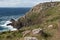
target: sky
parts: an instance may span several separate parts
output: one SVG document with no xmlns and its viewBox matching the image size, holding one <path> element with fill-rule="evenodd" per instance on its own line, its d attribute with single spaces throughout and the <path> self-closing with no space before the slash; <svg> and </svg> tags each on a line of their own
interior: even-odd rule
<svg viewBox="0 0 60 40">
<path fill-rule="evenodd" d="M 39 3 L 48 1 L 52 1 L 51 0 L 0 0 L 0 7 L 32 7 Z M 57 0 L 53 0 L 53 1 L 57 1 Z M 60 1 L 60 0 L 58 0 L 59 1 Z"/>
</svg>

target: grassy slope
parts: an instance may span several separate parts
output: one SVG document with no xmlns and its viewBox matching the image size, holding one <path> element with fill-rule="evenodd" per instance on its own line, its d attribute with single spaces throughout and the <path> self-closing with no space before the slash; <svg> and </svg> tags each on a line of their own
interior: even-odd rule
<svg viewBox="0 0 60 40">
<path fill-rule="evenodd" d="M 42 39 L 52 40 L 52 38 L 56 38 L 54 37 L 55 33 L 58 31 L 57 29 L 58 29 L 58 21 L 60 20 L 60 6 L 56 6 L 43 11 L 44 13 L 43 14 L 42 13 L 36 13 L 36 12 L 33 12 L 34 13 L 29 16 L 29 15 L 27 15 L 29 19 L 31 19 L 33 23 L 30 24 L 35 24 L 35 25 L 32 25 L 28 27 L 26 26 L 26 27 L 21 28 L 21 30 L 18 31 L 15 31 L 15 32 L 3 32 L 3 33 L 0 33 L 0 40 L 16 40 L 19 39 L 19 40 L 23 40 L 24 37 L 22 37 L 22 33 L 21 32 L 25 30 L 32 30 L 36 28 L 41 28 L 44 29 L 44 32 L 49 35 L 52 35 L 47 37 L 47 38 L 45 38 L 45 37 L 38 34 L 37 35 L 33 35 L 30 33 L 29 35 L 28 34 L 26 36 L 34 36 L 37 37 L 39 40 L 42 40 Z M 53 28 L 48 28 L 49 25 L 53 25 Z M 54 40 L 58 40 L 58 39 L 54 39 Z M 27 19 L 24 19 L 24 20 L 27 20 Z M 42 14 L 42 17 L 41 14 Z M 22 38 L 20 39 L 20 38 Z M 25 21 L 24 21 L 25 22 Z M 42 22 L 41 21 L 42 21 Z M 38 22 L 39 22 L 39 23 Z M 40 22 L 41 22 L 41 23 Z"/>
</svg>

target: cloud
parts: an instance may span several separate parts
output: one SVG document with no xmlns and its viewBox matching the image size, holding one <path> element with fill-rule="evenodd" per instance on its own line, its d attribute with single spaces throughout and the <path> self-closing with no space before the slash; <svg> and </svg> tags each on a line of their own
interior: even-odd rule
<svg viewBox="0 0 60 40">
<path fill-rule="evenodd" d="M 15 5 L 19 5 L 20 4 L 20 0 L 0 0 L 0 7 L 18 7 Z"/>
<path fill-rule="evenodd" d="M 48 0 L 20 0 L 20 3 L 21 7 L 30 7 L 35 6 L 35 5 L 44 1 L 50 1 Z"/>
<path fill-rule="evenodd" d="M 52 0 L 0 0 L 0 7 L 31 7 L 37 4 L 43 2 L 50 1 Z M 53 1 L 57 1 L 57 0 L 53 0 Z M 60 0 L 58 0 L 59 1 L 60 1 Z"/>
</svg>

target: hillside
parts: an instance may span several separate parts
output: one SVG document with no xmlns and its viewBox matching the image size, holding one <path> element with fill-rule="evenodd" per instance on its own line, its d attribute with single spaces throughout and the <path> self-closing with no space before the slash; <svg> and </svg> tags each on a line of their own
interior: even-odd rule
<svg viewBox="0 0 60 40">
<path fill-rule="evenodd" d="M 30 11 L 26 13 L 24 16 L 20 17 L 16 22 L 15 21 L 12 23 L 13 25 L 11 25 L 19 29 L 19 30 L 12 32 L 9 31 L 9 32 L 3 32 L 3 33 L 0 33 L 0 38 L 1 40 L 23 40 L 24 39 L 24 37 L 36 37 L 38 40 L 60 40 L 60 34 L 59 33 L 60 33 L 60 2 L 46 2 L 46 3 L 41 3 L 33 7 Z M 32 32 L 31 31 L 35 29 L 38 29 L 38 28 L 42 29 L 42 32 L 39 32 L 38 34 L 32 34 Z M 24 35 L 24 33 L 21 32 L 27 31 L 29 30 L 30 32 L 25 35 Z M 23 35 L 24 35 L 24 36 Z"/>
<path fill-rule="evenodd" d="M 47 3 L 41 3 L 32 8 L 30 11 L 26 13 L 26 15 L 19 19 L 18 19 L 18 21 L 21 21 L 24 24 L 25 23 L 26 25 L 30 24 L 30 25 L 37 24 L 41 23 L 46 20 L 47 21 L 48 18 L 47 17 L 48 17 L 52 15 L 52 13 L 55 15 L 57 13 L 56 10 L 57 8 L 60 9 L 57 7 L 60 4 L 59 2 L 51 2 L 51 3 L 48 3 L 48 2 Z M 56 12 L 55 14 L 53 12 Z M 54 10 L 52 11 L 52 10 Z M 58 10 L 57 11 L 58 11 Z M 57 15 L 58 15 L 58 14 Z M 46 18 L 47 18 L 47 19 Z M 50 18 L 49 19 L 50 19 Z"/>
</svg>

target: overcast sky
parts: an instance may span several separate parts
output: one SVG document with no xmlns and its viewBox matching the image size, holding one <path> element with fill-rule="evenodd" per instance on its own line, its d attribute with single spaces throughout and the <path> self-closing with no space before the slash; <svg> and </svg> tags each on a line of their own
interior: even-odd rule
<svg viewBox="0 0 60 40">
<path fill-rule="evenodd" d="M 0 7 L 32 7 L 37 4 L 42 2 L 51 1 L 51 0 L 0 0 Z M 56 0 L 52 0 L 54 1 L 56 1 Z M 59 2 L 60 0 L 58 0 Z"/>
</svg>

